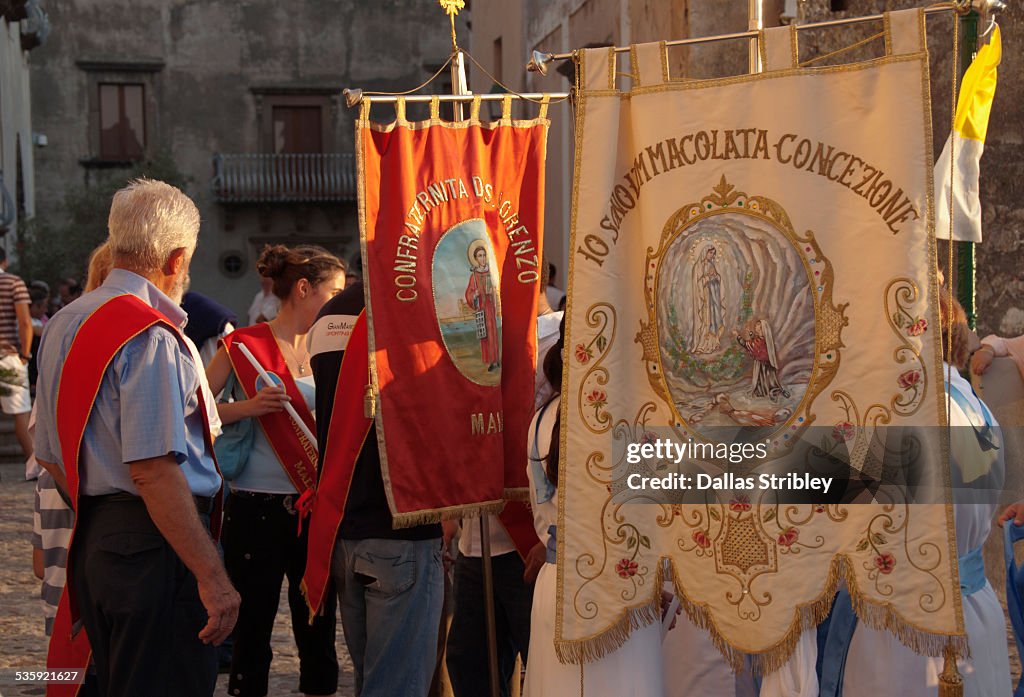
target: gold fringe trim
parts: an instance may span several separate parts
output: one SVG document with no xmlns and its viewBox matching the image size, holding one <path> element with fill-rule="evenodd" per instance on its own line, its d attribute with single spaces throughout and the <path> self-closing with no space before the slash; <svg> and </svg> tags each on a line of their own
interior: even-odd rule
<svg viewBox="0 0 1024 697">
<path fill-rule="evenodd" d="M 674 564 L 672 568 L 673 585 L 682 607 L 693 624 L 709 633 L 714 644 L 736 673 L 743 672 L 749 658 L 753 674 L 764 675 L 778 670 L 789 660 L 803 632 L 816 627 L 828 616 L 840 582 L 844 580 L 850 593 L 854 611 L 860 621 L 870 628 L 894 634 L 900 642 L 918 654 L 932 656 L 950 655 L 962 658 L 969 655 L 966 635 L 933 634 L 914 627 L 903 620 L 891 605 L 875 603 L 856 590 L 856 581 L 850 562 L 843 554 L 833 558 L 824 592 L 815 600 L 794 610 L 795 618 L 785 636 L 775 644 L 761 651 L 752 651 L 732 646 L 719 631 L 706 605 L 689 600 Z M 621 647 L 628 639 L 631 632 L 661 619 L 660 596 L 664 580 L 664 565 L 660 563 L 655 577 L 653 596 L 649 602 L 627 610 L 605 631 L 583 640 L 555 640 L 556 654 L 562 663 L 577 664 L 597 661 Z"/>
<path fill-rule="evenodd" d="M 313 608 L 309 595 L 309 591 L 305 580 L 303 579 L 300 584 L 300 591 L 309 611 L 308 624 L 312 625 L 313 624 L 315 617 L 324 615 L 323 604 L 321 602 L 321 607 L 317 609 Z"/>
<path fill-rule="evenodd" d="M 632 632 L 660 620 L 661 616 L 660 593 L 661 580 L 657 584 L 659 588 L 655 598 L 647 604 L 631 609 L 622 615 L 620 619 L 599 636 L 583 641 L 555 641 L 555 651 L 560 662 L 564 664 L 579 664 L 595 662 L 621 647 L 628 639 Z"/>
<path fill-rule="evenodd" d="M 474 518 L 484 514 L 496 514 L 501 512 L 505 504 L 504 500 L 478 503 L 431 510 L 418 511 L 407 513 L 393 514 L 393 525 L 395 529 L 412 527 L 421 525 L 437 523 L 447 520 L 465 518 Z"/>
<path fill-rule="evenodd" d="M 664 564 L 659 560 L 655 576 L 654 589 L 651 600 L 637 607 L 625 610 L 616 622 L 599 634 L 583 640 L 558 640 L 556 626 L 555 650 L 559 661 L 564 664 L 579 664 L 595 662 L 621 647 L 628 639 L 632 631 L 640 629 L 661 619 L 661 593 L 664 582 Z M 564 543 L 559 540 L 559 547 Z M 558 583 L 559 591 L 562 583 Z M 679 598 L 683 605 L 683 597 Z"/>
</svg>

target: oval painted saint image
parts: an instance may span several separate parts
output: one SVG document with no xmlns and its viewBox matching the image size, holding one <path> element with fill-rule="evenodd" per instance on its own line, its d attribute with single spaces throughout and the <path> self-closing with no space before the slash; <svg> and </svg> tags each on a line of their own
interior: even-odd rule
<svg viewBox="0 0 1024 697">
<path fill-rule="evenodd" d="M 814 370 L 815 348 L 815 316 L 814 297 L 805 262 L 786 235 L 771 221 L 762 216 L 727 211 L 696 220 L 679 233 L 666 249 L 657 267 L 656 308 L 661 369 L 676 412 L 694 432 L 707 436 L 717 427 L 746 427 L 745 441 L 766 438 L 780 429 L 799 408 Z"/>
<path fill-rule="evenodd" d="M 442 338 L 450 358 L 463 376 L 475 383 L 486 386 L 499 386 L 501 381 L 501 325 L 500 280 L 495 257 L 485 223 L 482 219 L 470 219 L 453 226 L 442 237 L 435 249 L 432 264 L 433 289 L 436 315 Z"/>
</svg>

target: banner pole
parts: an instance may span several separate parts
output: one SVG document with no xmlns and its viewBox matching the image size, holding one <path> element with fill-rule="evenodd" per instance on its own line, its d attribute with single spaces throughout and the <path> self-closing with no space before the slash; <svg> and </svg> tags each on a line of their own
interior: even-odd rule
<svg viewBox="0 0 1024 697">
<path fill-rule="evenodd" d="M 763 0 L 748 0 L 748 30 L 759 33 L 763 26 L 763 9 L 762 4 Z M 758 38 L 756 36 L 750 40 L 748 50 L 748 66 L 750 75 L 762 72 L 758 42 Z"/>
<path fill-rule="evenodd" d="M 955 245 L 957 264 L 956 274 L 957 296 L 965 312 L 969 328 L 975 330 L 977 322 L 976 301 L 976 250 L 974 242 L 951 242 Z M 978 50 L 978 13 L 973 9 L 967 14 L 959 17 L 960 27 L 960 59 L 959 74 L 960 80 L 973 60 Z"/>
<path fill-rule="evenodd" d="M 491 697 L 500 697 L 498 671 L 496 631 L 496 622 L 493 598 L 494 589 L 490 542 L 489 518 L 488 514 L 481 514 L 479 520 L 481 540 L 481 561 L 483 574 L 485 621 L 486 626 L 490 693 Z M 463 51 L 458 47 L 455 26 L 455 16 L 462 7 L 461 3 L 442 0 L 440 3 L 448 14 L 451 21 L 452 55 L 451 68 L 452 95 L 457 97 L 469 95 L 466 77 Z M 462 102 L 452 101 L 453 120 L 461 121 L 463 117 Z"/>
<path fill-rule="evenodd" d="M 479 519 L 481 540 L 481 559 L 483 574 L 485 621 L 486 625 L 490 690 L 491 697 L 500 697 L 497 654 L 496 623 L 493 597 L 494 589 L 490 542 L 489 515 L 481 514 Z M 461 96 L 469 94 L 466 81 L 464 56 L 461 50 L 456 47 L 452 62 L 452 85 L 453 95 Z M 461 102 L 452 102 L 453 117 L 457 122 L 463 118 L 462 106 Z"/>
<path fill-rule="evenodd" d="M 490 691 L 491 697 L 500 697 L 499 685 L 496 632 L 496 621 L 493 596 L 494 592 L 493 571 L 491 557 L 489 515 L 481 514 L 479 520 L 481 540 L 481 559 L 483 575 L 485 622 L 486 626 Z M 454 53 L 451 66 L 453 95 L 460 96 L 468 95 L 463 52 L 457 46 L 453 46 Z M 454 120 L 459 121 L 463 119 L 462 102 L 452 102 Z"/>
<path fill-rule="evenodd" d="M 481 558 L 483 574 L 485 617 L 487 632 L 488 657 L 491 697 L 499 697 L 499 683 L 496 638 L 496 622 L 493 598 L 494 589 L 490 542 L 489 537 L 489 514 L 481 514 L 479 519 L 480 523 L 481 547 Z"/>
</svg>

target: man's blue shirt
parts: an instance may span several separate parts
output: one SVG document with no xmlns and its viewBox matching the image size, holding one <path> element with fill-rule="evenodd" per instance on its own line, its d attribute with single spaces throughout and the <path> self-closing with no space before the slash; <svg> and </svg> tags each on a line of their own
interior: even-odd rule
<svg viewBox="0 0 1024 697">
<path fill-rule="evenodd" d="M 197 396 L 201 366 L 196 366 L 177 338 L 163 327 L 151 327 L 128 342 L 114 357 L 106 371 L 84 433 L 79 462 L 80 495 L 92 496 L 123 492 L 139 495 L 130 475 L 128 463 L 172 454 L 181 466 L 193 494 L 212 497 L 218 490 L 222 481 L 205 446 L 203 416 Z M 63 464 L 56 423 L 57 392 L 61 369 L 80 326 L 100 305 L 121 294 L 132 293 L 167 317 L 172 324 L 183 327 L 187 318 L 183 310 L 145 278 L 124 269 L 113 269 L 102 286 L 69 304 L 47 322 L 38 352 L 37 411 L 34 451 L 41 460 Z"/>
</svg>

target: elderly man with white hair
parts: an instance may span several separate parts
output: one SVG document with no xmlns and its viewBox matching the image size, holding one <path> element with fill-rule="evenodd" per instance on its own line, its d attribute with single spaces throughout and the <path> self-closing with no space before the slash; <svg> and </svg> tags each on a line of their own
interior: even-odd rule
<svg viewBox="0 0 1024 697">
<path fill-rule="evenodd" d="M 217 657 L 214 647 L 230 634 L 236 619 L 240 600 L 226 573 L 213 540 L 219 530 L 221 477 L 215 465 L 200 383 L 201 365 L 196 365 L 179 332 L 187 319 L 180 306 L 199 229 L 199 214 L 193 202 L 179 190 L 160 181 L 135 180 L 114 195 L 108 223 L 114 267 L 101 286 L 59 311 L 46 326 L 39 351 L 38 412 L 35 439 L 37 457 L 75 504 L 77 520 L 69 555 L 67 585 L 54 629 L 48 664 L 54 668 L 80 667 L 87 659 L 90 645 L 101 694 L 109 697 L 212 696 L 216 683 Z M 86 636 L 72 630 L 80 617 Z"/>
</svg>

